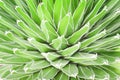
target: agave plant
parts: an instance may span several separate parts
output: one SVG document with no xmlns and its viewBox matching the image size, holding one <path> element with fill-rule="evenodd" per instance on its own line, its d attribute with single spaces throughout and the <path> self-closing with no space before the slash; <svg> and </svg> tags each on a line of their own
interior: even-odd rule
<svg viewBox="0 0 120 80">
<path fill-rule="evenodd" d="M 0 0 L 0 66 L 0 80 L 120 80 L 120 34 L 119 36 L 120 30 L 120 0 Z"/>
</svg>

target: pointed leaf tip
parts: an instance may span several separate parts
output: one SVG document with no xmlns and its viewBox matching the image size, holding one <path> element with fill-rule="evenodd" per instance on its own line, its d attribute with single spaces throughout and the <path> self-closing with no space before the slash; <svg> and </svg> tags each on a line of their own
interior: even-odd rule
<svg viewBox="0 0 120 80">
<path fill-rule="evenodd" d="M 7 35 L 11 33 L 11 31 L 5 31 L 5 35 Z"/>
<path fill-rule="evenodd" d="M 21 20 L 18 20 L 16 21 L 18 25 L 20 23 L 23 21 Z"/>
<path fill-rule="evenodd" d="M 21 7 L 18 6 L 15 6 L 15 10 L 16 10 Z"/>
<path fill-rule="evenodd" d="M 103 9 L 103 10 L 108 11 L 108 7 L 106 5 Z"/>
<path fill-rule="evenodd" d="M 71 14 L 71 12 L 70 12 L 66 14 L 66 16 L 70 16 Z"/>
<path fill-rule="evenodd" d="M 119 8 L 116 12 L 116 14 L 120 14 L 120 10 Z"/>
<path fill-rule="evenodd" d="M 45 3 L 41 2 L 40 5 L 43 5 Z"/>
<path fill-rule="evenodd" d="M 114 36 L 115 39 L 120 39 L 120 34 L 116 34 L 118 35 Z"/>
<path fill-rule="evenodd" d="M 106 29 L 105 29 L 100 33 L 106 34 Z"/>
<path fill-rule="evenodd" d="M 30 42 L 35 39 L 33 38 L 28 38 L 27 40 Z"/>
<path fill-rule="evenodd" d="M 20 49 L 16 48 L 13 48 L 13 53 L 17 53 L 15 52 Z"/>
</svg>

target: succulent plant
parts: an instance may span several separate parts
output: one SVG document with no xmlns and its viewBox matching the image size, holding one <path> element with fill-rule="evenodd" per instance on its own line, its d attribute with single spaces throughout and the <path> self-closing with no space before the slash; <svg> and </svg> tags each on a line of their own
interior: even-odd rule
<svg viewBox="0 0 120 80">
<path fill-rule="evenodd" d="M 120 0 L 0 0 L 0 80 L 120 80 L 120 34 L 119 36 L 120 30 Z"/>
</svg>

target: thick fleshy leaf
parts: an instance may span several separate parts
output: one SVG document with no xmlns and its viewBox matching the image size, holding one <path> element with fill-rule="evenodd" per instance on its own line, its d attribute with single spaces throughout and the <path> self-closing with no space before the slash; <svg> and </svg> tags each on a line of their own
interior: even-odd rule
<svg viewBox="0 0 120 80">
<path fill-rule="evenodd" d="M 117 44 L 118 45 L 120 43 L 116 43 L 114 42 L 119 42 L 119 35 L 117 35 L 112 37 L 111 37 L 100 40 L 99 40 L 95 43 L 93 44 L 89 47 L 83 48 L 87 51 L 94 51 L 101 48 L 105 48 L 103 49 L 111 47 Z"/>
<path fill-rule="evenodd" d="M 69 35 L 73 32 L 74 28 L 72 24 L 72 22 L 71 18 L 72 20 L 71 13 L 67 13 L 69 14 L 65 14 L 67 15 L 63 17 L 60 21 L 58 25 L 58 32 L 61 36 L 63 36 L 61 35 L 66 36 L 67 34 Z M 71 27 L 71 25 L 72 25 L 72 26 Z M 68 32 L 69 32 L 70 33 L 68 33 Z"/>
<path fill-rule="evenodd" d="M 39 35 L 43 36 L 43 34 L 40 29 L 40 28 L 28 15 L 18 6 L 16 6 L 15 10 L 16 8 L 16 10 L 22 18 L 29 26 L 31 29 L 38 33 L 39 33 Z"/>
<path fill-rule="evenodd" d="M 42 43 L 41 43 L 37 41 L 33 38 L 28 38 L 29 43 L 33 45 L 35 47 L 41 52 L 47 52 L 53 50 L 51 47 L 46 44 Z"/>
<path fill-rule="evenodd" d="M 81 42 L 81 48 L 82 48 L 86 47 L 95 41 L 101 38 L 106 34 L 106 30 L 102 31 L 101 33 L 97 34 L 94 36 L 85 40 Z"/>
<path fill-rule="evenodd" d="M 62 68 L 63 73 L 64 73 L 69 76 L 72 77 L 76 77 L 78 74 L 78 69 L 76 65 L 74 64 L 70 64 L 66 65 L 66 66 Z"/>
<path fill-rule="evenodd" d="M 28 63 L 24 66 L 24 69 L 25 73 L 30 72 L 38 71 L 51 65 L 45 60 L 40 60 L 38 61 L 32 61 Z"/>
<path fill-rule="evenodd" d="M 52 16 L 51 15 L 45 6 L 45 4 L 44 3 L 40 3 L 38 6 L 37 11 L 38 15 L 40 19 L 40 20 L 44 20 L 44 19 L 51 23 L 52 23 Z"/>
<path fill-rule="evenodd" d="M 14 48 L 13 51 L 14 54 L 15 52 L 15 55 L 25 58 L 29 59 L 34 60 L 42 59 L 43 58 L 40 54 L 40 53 L 29 51 L 23 50 L 16 48 Z"/>
<path fill-rule="evenodd" d="M 42 20 L 41 27 L 41 29 L 45 35 L 47 40 L 47 42 L 51 42 L 52 40 L 57 38 L 58 34 L 56 32 L 54 27 L 46 20 Z"/>
<path fill-rule="evenodd" d="M 36 12 L 37 11 L 37 7 L 36 9 L 37 5 L 36 2 L 33 0 L 26 0 L 26 2 L 29 8 L 30 12 L 30 14 L 33 20 L 38 24 L 40 24 L 40 21 Z"/>
<path fill-rule="evenodd" d="M 109 79 L 109 77 L 110 77 L 108 73 L 102 69 L 98 67 L 99 68 L 96 67 L 94 67 L 92 68 L 95 74 L 95 79 L 101 79 L 106 80 L 104 79 Z"/>
<path fill-rule="evenodd" d="M 106 66 L 107 67 L 103 66 L 101 67 L 105 72 L 109 73 L 109 77 L 110 75 L 109 79 L 114 80 L 119 80 L 120 78 L 120 77 L 116 72 L 115 68 L 111 68 Z"/>
<path fill-rule="evenodd" d="M 6 77 L 8 79 L 15 79 L 16 80 L 24 77 L 29 76 L 29 74 L 25 74 L 24 72 L 22 73 L 17 73 L 11 74 Z"/>
<path fill-rule="evenodd" d="M 111 0 L 109 1 L 108 1 L 107 5 L 109 8 L 107 9 L 111 10 L 119 1 L 120 0 L 114 0 L 116 1 Z"/>
<path fill-rule="evenodd" d="M 120 0 L 0 0 L 0 80 L 120 80 L 120 22 Z"/>
<path fill-rule="evenodd" d="M 55 80 L 69 80 L 69 77 L 65 74 L 61 72 L 59 72 L 54 79 Z"/>
<path fill-rule="evenodd" d="M 97 22 L 104 17 L 108 10 L 107 11 L 107 6 L 105 6 L 101 12 L 100 12 L 92 18 L 89 20 L 89 22 L 91 25 L 91 27 Z"/>
<path fill-rule="evenodd" d="M 3 31 L 0 31 L 0 39 L 1 39 L 5 40 L 10 41 L 10 39 L 6 37 Z"/>
<path fill-rule="evenodd" d="M 13 54 L 13 53 L 12 49 L 6 46 L 2 45 L 0 45 L 0 52 L 5 52 L 6 53 Z"/>
<path fill-rule="evenodd" d="M 23 64 L 29 62 L 30 60 L 25 58 L 14 56 L 10 57 L 8 57 L 1 59 L 0 58 L 0 63 L 1 63 L 4 64 L 2 63 L 7 64 Z"/>
<path fill-rule="evenodd" d="M 58 70 L 53 67 L 47 67 L 49 68 L 42 69 L 40 72 L 39 78 L 43 80 L 45 79 L 46 80 L 54 79 L 54 78 L 57 74 L 59 71 L 60 70 Z"/>
<path fill-rule="evenodd" d="M 79 30 L 73 33 L 68 39 L 69 44 L 74 44 L 80 40 L 82 36 L 88 32 L 89 30 L 90 24 L 88 23 L 85 25 Z"/>
<path fill-rule="evenodd" d="M 28 42 L 19 37 L 15 36 L 12 32 L 8 31 L 6 31 L 5 34 L 8 38 L 20 45 L 22 46 L 20 47 L 24 47 L 26 49 L 34 49 Z"/>
<path fill-rule="evenodd" d="M 65 0 L 55 0 L 53 12 L 54 21 L 57 27 L 59 22 L 65 14 L 65 11 L 63 7 L 63 1 Z"/>
<path fill-rule="evenodd" d="M 4 27 L 8 28 L 14 32 L 19 36 L 23 37 L 23 39 L 26 35 L 16 27 L 15 26 L 15 25 L 9 23 L 9 21 L 8 21 L 4 18 L 0 16 L 0 24 L 3 24 L 4 26 Z"/>
<path fill-rule="evenodd" d="M 75 28 L 73 29 L 77 30 L 79 25 L 80 25 L 83 19 L 83 18 L 85 11 L 87 1 L 85 0 L 81 0 L 79 3 L 78 7 L 76 9 L 73 14 L 73 19 Z"/>
<path fill-rule="evenodd" d="M 80 43 L 79 41 L 78 43 L 72 46 L 60 51 L 60 55 L 61 54 L 64 56 L 70 56 L 74 54 L 75 52 L 79 50 L 81 44 Z"/>
<path fill-rule="evenodd" d="M 25 1 L 19 0 L 15 0 L 15 3 L 23 9 L 21 10 L 24 10 L 27 14 L 28 8 L 25 6 L 27 5 L 23 2 Z"/>
<path fill-rule="evenodd" d="M 97 59 L 97 54 L 84 53 L 76 53 L 75 55 L 70 57 L 66 57 L 66 59 L 70 59 L 69 60 L 74 62 L 75 63 L 81 63 L 85 61 L 93 61 Z"/>
<path fill-rule="evenodd" d="M 92 11 L 90 13 L 85 20 L 86 23 L 88 21 L 96 15 L 101 7 L 105 1 L 106 0 L 99 0 Z"/>
<path fill-rule="evenodd" d="M 109 16 L 111 17 L 106 17 L 108 18 L 104 19 L 102 24 L 101 24 L 96 28 L 91 31 L 88 35 L 89 36 L 93 36 L 98 33 L 102 30 L 115 19 L 120 15 L 120 11 L 117 11 L 113 14 Z"/>
<path fill-rule="evenodd" d="M 1 7 L 7 12 L 14 18 L 16 19 L 20 19 L 18 15 L 17 15 L 15 11 L 12 7 L 8 6 L 1 0 L 0 1 L 0 7 Z"/>
<path fill-rule="evenodd" d="M 18 27 L 19 25 L 20 27 L 28 36 L 33 37 L 39 41 L 43 42 L 45 39 L 45 37 L 41 37 L 38 33 L 35 33 L 37 32 L 33 30 L 21 20 L 17 20 Z"/>
<path fill-rule="evenodd" d="M 66 39 L 65 40 L 64 36 L 60 36 L 62 37 L 59 37 L 55 39 L 53 39 L 51 44 L 50 45 L 57 50 L 61 50 L 66 48 L 68 43 Z"/>
<path fill-rule="evenodd" d="M 69 63 L 69 61 L 62 59 L 57 59 L 59 60 L 52 61 L 50 62 L 52 66 L 54 66 L 56 68 L 61 69 Z"/>
<path fill-rule="evenodd" d="M 53 14 L 53 9 L 54 5 L 53 7 L 54 1 L 52 0 L 42 0 L 45 6 L 47 6 L 47 8 L 51 15 Z"/>
<path fill-rule="evenodd" d="M 78 77 L 86 79 L 92 79 L 90 80 L 95 79 L 95 73 L 94 73 L 92 68 L 84 66 L 79 66 L 78 69 L 79 67 L 79 72 Z"/>
<path fill-rule="evenodd" d="M 98 56 L 100 57 L 96 57 L 98 58 L 95 60 L 84 61 L 79 64 L 88 65 L 109 65 L 110 63 L 108 62 L 110 61 L 105 58 L 102 58 L 102 56 Z"/>
<path fill-rule="evenodd" d="M 56 54 L 58 53 L 53 52 L 49 52 L 47 53 L 41 53 L 41 55 L 45 57 L 48 61 L 52 61 L 60 57 L 61 55 Z"/>
</svg>

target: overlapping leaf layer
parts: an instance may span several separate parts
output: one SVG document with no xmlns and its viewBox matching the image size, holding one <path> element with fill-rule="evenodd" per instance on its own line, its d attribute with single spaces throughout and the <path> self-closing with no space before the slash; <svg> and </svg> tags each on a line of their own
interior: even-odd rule
<svg viewBox="0 0 120 80">
<path fill-rule="evenodd" d="M 0 72 L 0 80 L 120 80 L 120 34 L 119 36 L 120 30 L 120 0 L 0 0 L 0 65 L 1 63 Z"/>
</svg>

